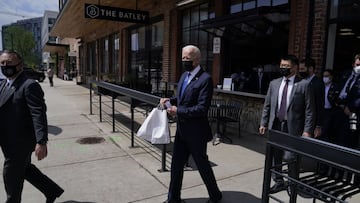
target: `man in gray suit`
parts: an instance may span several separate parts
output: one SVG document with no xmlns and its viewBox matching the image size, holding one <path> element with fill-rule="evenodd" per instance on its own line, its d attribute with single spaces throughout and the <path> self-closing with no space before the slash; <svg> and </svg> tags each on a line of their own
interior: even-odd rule
<svg viewBox="0 0 360 203">
<path fill-rule="evenodd" d="M 283 77 L 271 81 L 268 90 L 265 100 L 260 124 L 259 133 L 263 135 L 267 129 L 273 129 L 288 133 L 294 136 L 311 136 L 314 129 L 314 121 L 315 103 L 313 94 L 308 82 L 297 76 L 296 73 L 298 68 L 299 62 L 296 56 L 292 55 L 287 55 L 282 58 L 280 64 L 280 73 Z M 286 189 L 286 185 L 283 179 L 280 175 L 275 175 L 275 184 L 271 187 L 270 192 L 273 193 Z M 275 168 L 279 173 L 281 170 L 281 166 L 283 154 L 282 149 L 274 152 L 274 162 Z M 292 168 L 289 168 L 290 175 L 294 175 L 296 169 Z"/>
</svg>

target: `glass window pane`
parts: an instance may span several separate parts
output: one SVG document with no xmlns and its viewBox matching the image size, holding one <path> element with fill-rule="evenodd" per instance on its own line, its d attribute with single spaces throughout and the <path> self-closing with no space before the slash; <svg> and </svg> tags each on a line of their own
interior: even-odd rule
<svg viewBox="0 0 360 203">
<path fill-rule="evenodd" d="M 139 50 L 145 49 L 145 33 L 146 35 L 145 31 L 145 27 L 142 27 L 138 29 L 139 37 L 138 35 Z"/>
<path fill-rule="evenodd" d="M 200 21 L 207 20 L 208 18 L 208 4 L 204 4 L 200 5 Z"/>
<path fill-rule="evenodd" d="M 190 9 L 188 9 L 184 11 L 183 14 L 183 28 L 186 28 L 190 26 Z"/>
<path fill-rule="evenodd" d="M 153 48 L 155 47 L 159 47 L 163 46 L 163 38 L 164 28 L 163 21 L 156 23 L 152 25 L 152 43 L 151 43 Z"/>
<path fill-rule="evenodd" d="M 242 0 L 231 0 L 230 13 L 236 13 L 242 11 L 242 7 L 243 3 L 242 5 Z"/>
<path fill-rule="evenodd" d="M 196 29 L 195 29 L 191 31 L 190 34 L 190 43 L 195 44 L 199 43 L 198 42 L 198 35 L 199 31 Z"/>
<path fill-rule="evenodd" d="M 244 10 L 247 10 L 255 8 L 256 4 L 257 3 L 253 0 L 247 0 L 249 1 L 244 0 Z"/>
<path fill-rule="evenodd" d="M 237 3 L 239 4 L 235 4 L 231 5 L 230 9 L 230 13 L 236 13 L 242 11 L 242 3 Z"/>
<path fill-rule="evenodd" d="M 190 9 L 192 10 L 191 13 L 191 26 L 194 26 L 199 24 L 199 11 L 198 7 L 193 8 L 195 9 Z"/>
<path fill-rule="evenodd" d="M 273 6 L 276 6 L 288 3 L 288 0 L 273 0 Z"/>
<path fill-rule="evenodd" d="M 114 34 L 113 38 L 112 55 L 113 64 L 112 62 L 112 68 L 111 72 L 115 73 L 114 74 L 114 77 L 115 81 L 119 81 L 119 51 L 120 43 L 119 34 Z"/>
<path fill-rule="evenodd" d="M 139 49 L 138 37 L 138 33 L 136 32 L 137 33 L 132 33 L 131 36 L 131 51 L 138 51 Z"/>
<path fill-rule="evenodd" d="M 190 42 L 190 32 L 188 31 L 183 31 L 183 40 L 182 40 L 184 44 L 189 44 Z"/>
<path fill-rule="evenodd" d="M 271 6 L 271 4 L 270 0 L 258 0 L 258 6 L 257 4 L 258 7 L 265 6 Z"/>
</svg>

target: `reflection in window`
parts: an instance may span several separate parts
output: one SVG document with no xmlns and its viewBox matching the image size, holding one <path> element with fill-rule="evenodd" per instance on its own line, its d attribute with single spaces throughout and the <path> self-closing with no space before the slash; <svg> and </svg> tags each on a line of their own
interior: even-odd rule
<svg viewBox="0 0 360 203">
<path fill-rule="evenodd" d="M 87 48 L 87 64 L 86 71 L 88 75 L 96 75 L 96 65 L 97 61 L 96 52 L 97 47 L 96 45 L 96 41 L 88 43 Z"/>
<path fill-rule="evenodd" d="M 277 6 L 288 3 L 288 0 L 231 0 L 230 12 L 231 14 L 243 11 L 260 7 L 265 6 Z"/>
<path fill-rule="evenodd" d="M 161 22 L 155 23 L 152 26 L 152 47 L 162 47 L 163 40 L 164 26 L 162 20 Z"/>
<path fill-rule="evenodd" d="M 257 3 L 257 7 L 266 6 L 270 6 L 271 5 L 271 1 L 269 0 L 258 0 Z"/>
<path fill-rule="evenodd" d="M 127 79 L 132 81 L 132 88 L 136 89 L 140 91 L 151 93 L 157 92 L 159 89 L 159 84 L 162 78 L 162 52 L 164 28 L 164 21 L 159 21 L 146 26 L 137 27 L 131 30 L 131 39 L 130 66 L 128 72 Z"/>
<path fill-rule="evenodd" d="M 278 6 L 279 5 L 286 4 L 290 1 L 286 0 L 273 0 L 273 6 Z"/>
<path fill-rule="evenodd" d="M 256 7 L 256 3 L 255 0 L 243 0 L 243 10 L 255 9 L 254 8 Z"/>
<path fill-rule="evenodd" d="M 101 69 L 102 71 L 100 72 L 105 73 L 109 73 L 109 41 L 108 37 L 106 37 L 101 40 L 102 42 L 102 48 L 103 46 L 102 55 L 102 65 Z"/>
<path fill-rule="evenodd" d="M 119 35 L 118 33 L 111 36 L 112 42 L 112 64 L 111 68 L 109 72 L 112 73 L 113 73 L 115 81 L 119 81 L 119 68 L 120 68 L 119 64 L 119 60 L 120 42 Z"/>
</svg>

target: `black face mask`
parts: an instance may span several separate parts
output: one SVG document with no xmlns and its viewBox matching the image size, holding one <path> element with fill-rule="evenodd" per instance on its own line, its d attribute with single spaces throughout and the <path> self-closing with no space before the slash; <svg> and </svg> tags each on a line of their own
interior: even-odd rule
<svg viewBox="0 0 360 203">
<path fill-rule="evenodd" d="M 5 77 L 10 78 L 14 76 L 18 73 L 18 70 L 16 68 L 19 64 L 15 65 L 11 65 L 1 66 L 1 70 L 4 76 L 7 76 Z"/>
<path fill-rule="evenodd" d="M 280 68 L 280 71 L 279 72 L 281 76 L 285 76 L 286 77 L 290 75 L 291 74 L 290 69 L 291 68 Z"/>
<path fill-rule="evenodd" d="M 305 78 L 307 78 L 309 76 L 308 72 L 299 72 L 300 77 Z"/>
<path fill-rule="evenodd" d="M 194 61 L 182 61 L 182 65 L 183 67 L 186 71 L 190 71 L 193 70 L 193 64 L 192 66 L 193 62 Z"/>
</svg>

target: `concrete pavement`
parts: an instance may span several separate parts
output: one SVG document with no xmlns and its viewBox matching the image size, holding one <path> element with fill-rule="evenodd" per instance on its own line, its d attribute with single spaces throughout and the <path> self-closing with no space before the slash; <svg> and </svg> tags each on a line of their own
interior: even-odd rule
<svg viewBox="0 0 360 203">
<path fill-rule="evenodd" d="M 170 176 L 170 172 L 159 172 L 161 165 L 161 150 L 139 139 L 135 138 L 135 148 L 130 148 L 130 129 L 117 121 L 115 134 L 112 130 L 109 106 L 111 105 L 109 98 L 103 97 L 104 101 L 103 111 L 109 113 L 104 113 L 103 122 L 99 122 L 98 103 L 94 104 L 93 115 L 89 115 L 89 89 L 77 85 L 72 81 L 64 81 L 54 77 L 54 87 L 50 87 L 47 80 L 40 85 L 44 88 L 46 102 L 48 107 L 49 141 L 48 147 L 49 151 L 48 157 L 42 161 L 37 161 L 33 156 L 33 163 L 38 166 L 41 170 L 65 189 L 64 194 L 55 202 L 68 203 L 123 203 L 127 202 L 146 203 L 160 203 L 166 199 Z M 214 146 L 209 142 L 208 153 L 220 188 L 223 192 L 223 203 L 230 203 L 242 202 L 247 203 L 257 203 L 261 202 L 264 160 L 264 152 L 266 139 L 257 135 L 251 135 L 244 132 L 242 137 L 231 136 L 234 140 L 233 144 L 222 143 Z M 204 185 L 197 170 L 189 168 L 185 173 L 183 183 L 182 198 L 189 203 L 201 203 L 206 201 L 208 196 Z M 45 197 L 26 181 L 23 192 L 23 203 L 34 203 L 45 202 Z M 125 103 L 117 102 L 116 109 L 117 119 L 124 123 L 128 123 L 127 117 L 130 113 L 129 108 Z M 95 144 L 79 144 L 80 139 L 90 137 L 103 138 L 102 142 Z M 5 202 L 5 193 L 2 179 L 0 179 L 0 202 Z M 145 118 L 141 112 L 136 112 L 135 118 L 140 124 Z M 276 195 L 287 201 L 288 195 L 283 192 Z M 299 197 L 298 202 L 312 202 L 312 200 Z M 167 154 L 167 168 L 169 169 L 171 156 Z M 176 129 L 173 123 L 172 132 Z M 0 163 L 4 158 L 0 156 Z"/>
</svg>

